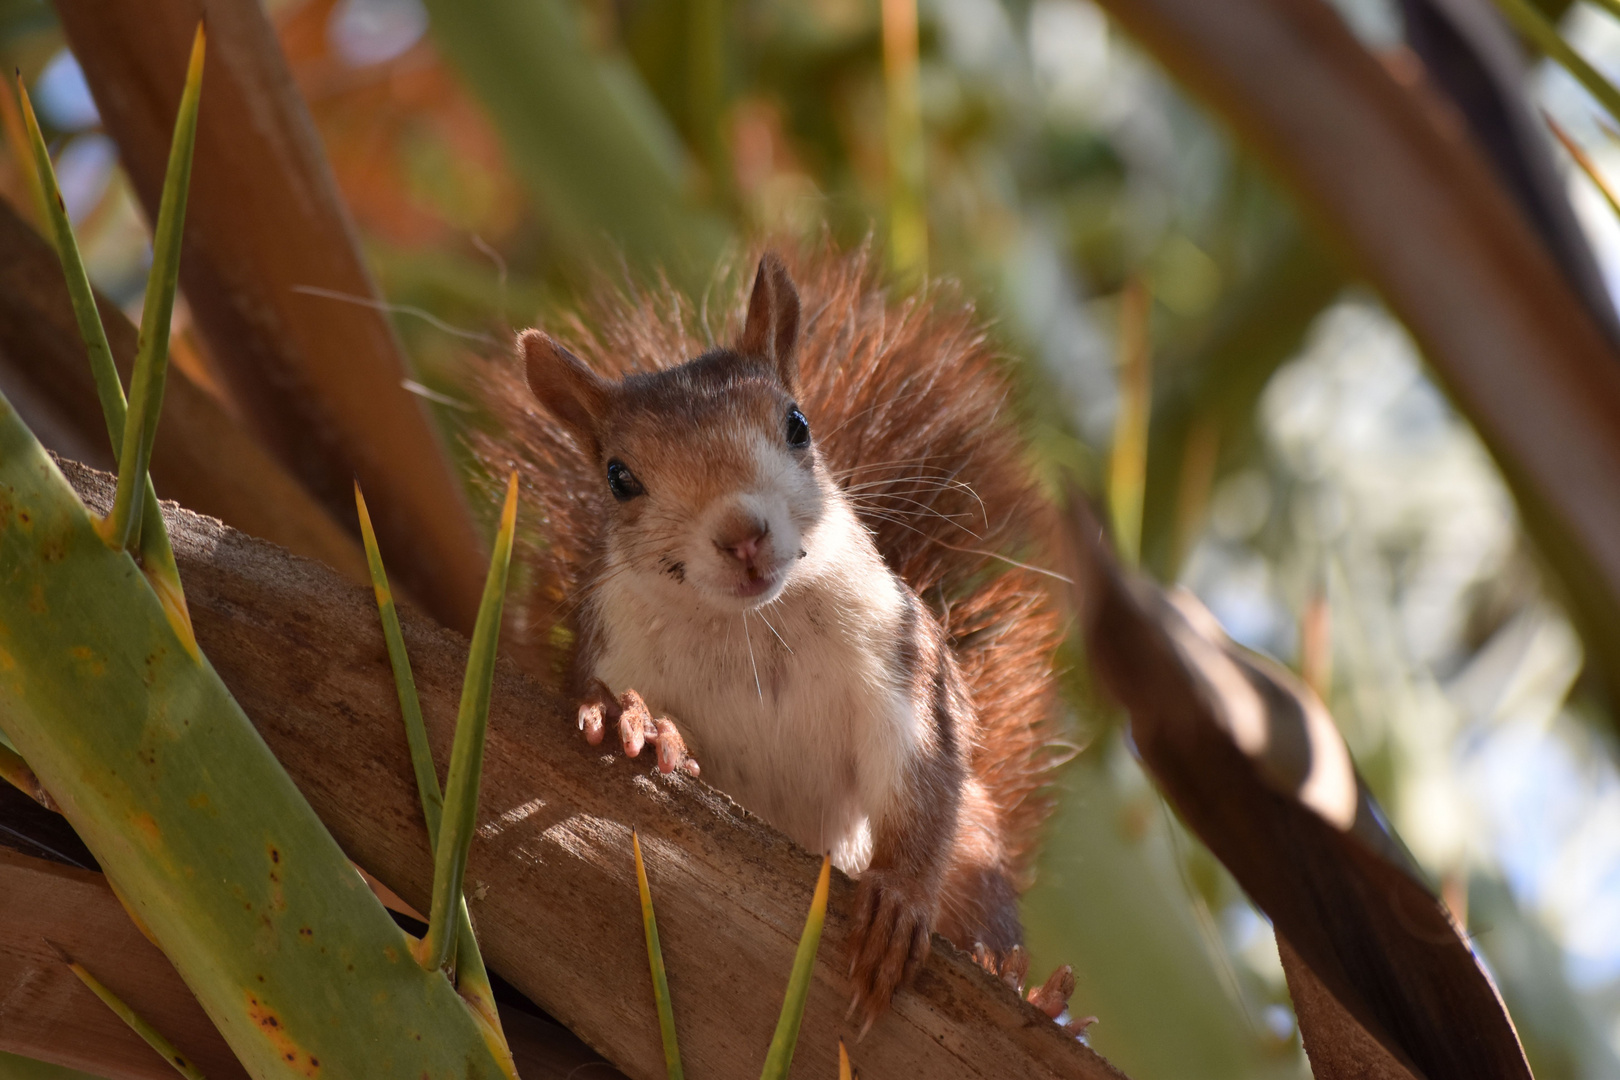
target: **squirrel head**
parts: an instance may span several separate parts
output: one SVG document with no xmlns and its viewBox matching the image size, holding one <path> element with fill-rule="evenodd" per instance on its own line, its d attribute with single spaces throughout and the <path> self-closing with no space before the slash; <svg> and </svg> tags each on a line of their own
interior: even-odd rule
<svg viewBox="0 0 1620 1080">
<path fill-rule="evenodd" d="M 526 330 L 518 337 L 531 390 L 598 467 L 606 524 L 606 574 L 630 575 L 636 586 L 676 594 L 679 602 L 698 601 L 721 611 L 745 611 L 776 599 L 789 584 L 797 563 L 807 554 L 828 499 L 838 497 L 811 438 L 810 423 L 795 399 L 800 308 L 797 293 L 782 260 L 768 252 L 759 263 L 742 335 L 734 348 L 717 348 L 673 367 L 616 381 L 603 378 L 541 330 Z"/>
</svg>

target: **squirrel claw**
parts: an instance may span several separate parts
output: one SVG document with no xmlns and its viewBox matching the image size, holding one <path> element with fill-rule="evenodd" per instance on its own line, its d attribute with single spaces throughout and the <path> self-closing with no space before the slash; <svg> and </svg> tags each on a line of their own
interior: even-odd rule
<svg viewBox="0 0 1620 1080">
<path fill-rule="evenodd" d="M 1041 986 L 1033 988 L 1029 991 L 1027 999 L 1049 1017 L 1055 1020 L 1065 1010 L 1069 998 L 1075 990 L 1076 982 L 1072 967 L 1068 965 L 1063 965 L 1054 971 Z"/>
<path fill-rule="evenodd" d="M 981 941 L 975 941 L 972 951 L 973 959 L 987 973 L 998 978 L 1017 993 L 1023 994 L 1029 963 L 1028 953 L 1020 945 L 1016 945 L 999 957 Z M 1061 1017 L 1077 985 L 1072 966 L 1062 965 L 1051 973 L 1043 984 L 1029 989 L 1025 999 L 1055 1021 Z M 1094 1016 L 1081 1021 L 1070 1021 L 1062 1026 L 1071 1034 L 1083 1033 L 1086 1025 L 1096 1021 Z"/>
<path fill-rule="evenodd" d="M 621 710 L 618 701 L 605 683 L 598 679 L 594 681 L 594 686 L 590 696 L 580 704 L 578 712 L 578 727 L 584 734 L 588 745 L 597 746 L 603 741 L 606 724 L 618 720 Z"/>
<path fill-rule="evenodd" d="M 605 709 L 603 703 L 596 701 L 588 701 L 579 705 L 578 716 L 578 728 L 583 733 L 589 745 L 599 745 L 603 739 L 605 727 Z"/>
<path fill-rule="evenodd" d="M 668 774 L 679 768 L 695 778 L 699 773 L 698 763 L 688 755 L 684 742 L 674 724 L 667 716 L 660 716 L 653 720 L 653 734 L 651 738 L 656 744 L 657 762 L 661 773 Z"/>
<path fill-rule="evenodd" d="M 869 868 L 862 876 L 855 906 L 854 931 L 849 939 L 851 979 L 855 984 L 856 1003 L 864 1015 L 861 1037 L 889 1005 L 896 990 L 910 978 L 930 952 L 933 907 L 916 882 L 894 872 Z"/>
<path fill-rule="evenodd" d="M 700 775 L 699 763 L 690 756 L 673 720 L 666 716 L 654 717 L 641 695 L 632 688 L 616 697 L 605 683 L 596 680 L 592 695 L 579 706 L 578 725 L 590 745 L 598 745 L 604 740 L 607 724 L 616 725 L 620 742 L 626 756 L 637 757 L 648 743 L 654 746 L 657 766 L 664 775 L 679 770 L 692 777 Z"/>
<path fill-rule="evenodd" d="M 1071 1020 L 1062 1025 L 1063 1032 L 1071 1037 L 1080 1038 L 1086 1035 L 1090 1026 L 1096 1023 L 1098 1019 L 1095 1015 Z"/>
<path fill-rule="evenodd" d="M 625 691 L 619 700 L 621 711 L 618 722 L 619 735 L 625 754 L 630 757 L 638 757 L 647 740 L 656 738 L 656 729 L 649 709 L 639 694 L 634 689 Z"/>
<path fill-rule="evenodd" d="M 1022 993 L 1029 966 L 1029 956 L 1021 945 L 1014 945 L 1008 952 L 1000 967 L 999 974 L 1003 982 L 1017 993 Z"/>
</svg>

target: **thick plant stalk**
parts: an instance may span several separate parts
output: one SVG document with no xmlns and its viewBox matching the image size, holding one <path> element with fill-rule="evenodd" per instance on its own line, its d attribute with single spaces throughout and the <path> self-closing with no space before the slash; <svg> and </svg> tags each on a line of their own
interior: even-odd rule
<svg viewBox="0 0 1620 1080">
<path fill-rule="evenodd" d="M 1213 616 L 1187 596 L 1171 597 L 1142 578 L 1120 570 L 1087 503 L 1071 495 L 1073 516 L 1067 531 L 1074 603 L 1097 678 L 1131 713 L 1130 735 L 1145 767 L 1189 827 L 1224 864 L 1274 925 L 1306 1049 L 1321 1080 L 1379 1077 L 1531 1079 L 1522 1048 L 1500 997 L 1461 929 L 1440 901 L 1356 773 L 1348 750 L 1324 705 L 1285 668 L 1229 642 Z"/>
<path fill-rule="evenodd" d="M 0 566 L 0 606 L 6 628 L 0 638 L 0 724 L 214 1020 L 244 1066 L 256 1077 L 304 1075 L 391 1077 L 502 1075 L 466 1005 L 443 977 L 412 962 L 406 938 L 357 875 L 206 661 L 191 655 L 128 554 L 103 543 L 88 512 L 9 405 L 0 398 Z"/>
</svg>

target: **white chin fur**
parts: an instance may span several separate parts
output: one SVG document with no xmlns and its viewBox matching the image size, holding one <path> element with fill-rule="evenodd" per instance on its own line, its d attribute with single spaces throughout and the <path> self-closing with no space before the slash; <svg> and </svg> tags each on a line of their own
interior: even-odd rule
<svg viewBox="0 0 1620 1080">
<path fill-rule="evenodd" d="M 778 599 L 793 576 L 805 539 L 789 510 L 789 493 L 778 487 L 741 493 L 716 502 L 692 522 L 685 546 L 688 553 L 688 567 L 698 568 L 691 578 L 702 601 L 714 609 L 726 613 L 750 611 Z M 746 592 L 748 581 L 738 568 L 715 550 L 713 537 L 718 530 L 717 523 L 739 510 L 768 526 L 767 550 L 773 561 L 770 585 L 758 593 Z M 778 477 L 796 475 L 779 471 Z"/>
<path fill-rule="evenodd" d="M 781 596 L 791 577 L 791 563 L 778 567 L 770 585 L 762 592 L 751 595 L 739 594 L 735 581 L 722 585 L 709 584 L 699 589 L 701 599 L 714 609 L 724 612 L 741 612 L 750 611 L 773 602 Z"/>
</svg>

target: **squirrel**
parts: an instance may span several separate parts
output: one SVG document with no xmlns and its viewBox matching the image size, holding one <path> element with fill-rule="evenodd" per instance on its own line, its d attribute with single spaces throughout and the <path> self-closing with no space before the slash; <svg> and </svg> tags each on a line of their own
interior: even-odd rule
<svg viewBox="0 0 1620 1080">
<path fill-rule="evenodd" d="M 859 879 L 848 963 L 865 1031 L 928 953 L 933 930 L 1018 985 L 1027 967 L 1016 903 L 1050 799 L 1044 788 L 1063 745 L 1057 737 L 1054 655 L 1060 636 L 1058 612 L 1036 566 L 1053 512 L 1031 478 L 1025 447 L 1004 410 L 1011 389 L 970 305 L 915 297 L 894 305 L 878 287 L 868 249 L 843 256 L 826 247 L 789 265 L 767 251 L 744 298 L 740 288 L 717 346 L 703 331 L 704 314 L 675 292 L 612 291 L 555 337 L 533 328 L 517 337 L 522 371 L 491 364 L 482 387 L 501 433 L 480 437 L 473 448 L 485 461 L 519 461 L 544 514 L 524 557 L 534 582 L 525 614 L 533 666 L 565 666 L 581 729 L 594 746 L 611 730 L 630 758 L 650 746 L 660 770 L 698 774 L 801 844 Z M 1029 997 L 1056 1019 L 1075 985 L 1065 967 Z"/>
</svg>

